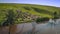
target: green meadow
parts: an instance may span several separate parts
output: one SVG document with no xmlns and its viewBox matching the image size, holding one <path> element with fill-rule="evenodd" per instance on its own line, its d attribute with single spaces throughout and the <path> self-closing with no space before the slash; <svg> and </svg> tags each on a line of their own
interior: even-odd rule
<svg viewBox="0 0 60 34">
<path fill-rule="evenodd" d="M 27 13 L 32 15 L 35 15 L 41 18 L 44 17 L 53 18 L 54 16 L 53 17 L 54 14 L 52 13 L 57 12 L 59 16 L 60 14 L 59 15 L 60 11 L 60 8 L 59 7 L 49 6 L 40 5 L 30 4 L 23 4 L 11 3 L 0 3 L 0 23 L 3 23 L 7 18 L 6 13 L 7 15 L 8 9 L 12 9 L 16 16 L 16 13 L 17 15 L 16 10 L 18 10 L 22 11 L 22 15 L 24 15 L 21 17 L 24 17 L 26 14 L 23 13 Z M 27 19 L 23 22 L 25 22 L 28 21 L 26 22 L 32 21 L 26 18 L 24 18 L 19 17 L 16 22 L 17 23 L 19 23 L 23 21 L 22 19 Z M 26 16 L 29 17 L 31 16 Z M 20 13 L 20 15 L 21 15 L 21 14 Z"/>
</svg>

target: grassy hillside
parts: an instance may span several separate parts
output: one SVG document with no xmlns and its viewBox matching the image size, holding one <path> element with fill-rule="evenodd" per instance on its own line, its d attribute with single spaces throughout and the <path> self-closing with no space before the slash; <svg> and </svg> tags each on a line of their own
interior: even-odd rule
<svg viewBox="0 0 60 34">
<path fill-rule="evenodd" d="M 53 17 L 53 13 L 56 11 L 59 15 L 60 11 L 60 8 L 51 6 L 46 6 L 40 5 L 28 4 L 14 4 L 4 3 L 6 4 L 0 3 L 0 22 L 4 22 L 2 21 L 6 20 L 6 16 L 8 8 L 9 9 L 13 9 L 13 11 L 17 14 L 15 10 L 19 10 L 23 12 L 21 13 L 24 15 L 23 13 L 26 12 L 29 14 L 34 15 L 41 17 L 47 17 L 52 18 Z M 23 17 L 24 17 L 25 16 L 23 16 Z M 20 17 L 20 19 L 21 19 L 21 18 Z"/>
</svg>

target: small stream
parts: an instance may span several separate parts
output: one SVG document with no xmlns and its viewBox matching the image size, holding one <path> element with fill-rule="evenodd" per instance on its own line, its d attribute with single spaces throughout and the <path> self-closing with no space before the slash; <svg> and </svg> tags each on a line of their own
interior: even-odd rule
<svg viewBox="0 0 60 34">
<path fill-rule="evenodd" d="M 54 24 L 48 23 L 50 22 L 40 24 L 36 24 L 35 28 L 35 32 L 33 33 L 38 34 L 60 34 L 60 20 L 59 18 L 56 22 L 56 24 Z M 11 32 L 14 34 L 21 34 L 22 31 L 22 34 L 32 34 L 32 31 L 33 27 L 31 23 L 22 23 L 24 24 L 19 24 L 12 26 L 11 30 L 13 30 Z M 9 30 L 10 29 L 6 27 L 2 29 L 5 29 L 3 30 L 2 31 L 0 27 L 0 34 L 2 33 L 3 34 L 8 34 Z M 13 33 L 13 32 L 14 32 L 15 33 Z"/>
</svg>

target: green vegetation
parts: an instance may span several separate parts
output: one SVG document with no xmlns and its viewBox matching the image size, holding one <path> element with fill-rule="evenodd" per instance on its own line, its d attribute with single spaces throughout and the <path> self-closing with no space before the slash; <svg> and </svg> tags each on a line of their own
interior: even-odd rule
<svg viewBox="0 0 60 34">
<path fill-rule="evenodd" d="M 41 23 L 49 20 L 49 18 L 48 17 L 44 17 L 42 18 L 38 18 L 36 19 L 36 23 Z"/>
<path fill-rule="evenodd" d="M 14 3 L 9 4 L 9 3 L 0 3 L 0 24 L 4 23 L 7 20 L 8 11 L 9 9 L 12 9 L 13 12 L 13 14 L 10 14 L 12 16 L 13 15 L 13 17 L 14 17 L 15 21 L 14 21 L 15 23 L 31 22 L 31 21 L 36 20 L 37 17 L 43 18 L 42 17 L 48 17 L 48 18 L 53 18 L 54 17 L 54 14 L 53 13 L 56 11 L 58 13 L 58 15 L 60 15 L 59 13 L 60 13 L 60 8 L 57 7 L 53 7 L 53 6 L 43 6 L 43 5 L 35 5 L 33 4 L 33 5 L 32 4 L 14 4 Z M 21 12 L 17 12 L 17 10 Z M 18 17 L 15 16 L 20 15 Z M 14 15 L 13 14 L 14 14 Z M 15 18 L 16 18 L 16 19 Z"/>
</svg>

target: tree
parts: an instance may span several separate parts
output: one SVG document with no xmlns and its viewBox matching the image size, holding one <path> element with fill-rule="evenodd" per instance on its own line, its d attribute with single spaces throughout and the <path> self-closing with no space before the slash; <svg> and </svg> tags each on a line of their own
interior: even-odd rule
<svg viewBox="0 0 60 34">
<path fill-rule="evenodd" d="M 13 17 L 14 19 L 14 14 L 13 10 L 8 10 L 7 20 L 3 23 L 3 26 L 7 26 L 13 24 L 14 24 L 14 20 Z"/>
<path fill-rule="evenodd" d="M 7 18 L 8 16 L 7 21 L 8 22 L 10 26 L 9 27 L 9 34 L 10 34 L 11 27 L 14 23 L 14 14 L 13 10 L 8 10 L 8 14 Z"/>
<path fill-rule="evenodd" d="M 50 19 L 48 17 L 44 17 L 42 18 L 38 18 L 36 19 L 36 23 L 48 21 Z"/>
<path fill-rule="evenodd" d="M 54 18 L 56 18 L 57 12 L 54 12 Z"/>
<path fill-rule="evenodd" d="M 9 9 L 8 12 L 7 19 L 3 24 L 3 26 L 8 25 L 14 25 L 15 21 L 20 17 L 20 11 L 17 10 L 17 14 L 16 16 L 12 9 Z"/>
<path fill-rule="evenodd" d="M 16 16 L 13 11 L 9 12 L 10 19 L 9 20 L 10 20 L 10 28 L 9 28 L 10 31 L 13 29 L 12 27 L 17 28 L 15 26 L 11 26 L 11 25 L 14 25 L 15 22 L 20 17 L 20 11 L 18 9 L 17 12 L 18 14 Z M 11 33 L 9 32 L 9 34 L 15 34 L 15 29 L 13 33 Z M 15 16 L 14 16 L 15 15 Z"/>
<path fill-rule="evenodd" d="M 37 18 L 36 20 L 36 24 L 37 23 L 41 21 L 40 18 Z"/>
<path fill-rule="evenodd" d="M 56 11 L 55 13 L 54 11 L 54 19 L 55 19 L 59 18 Z"/>
</svg>

